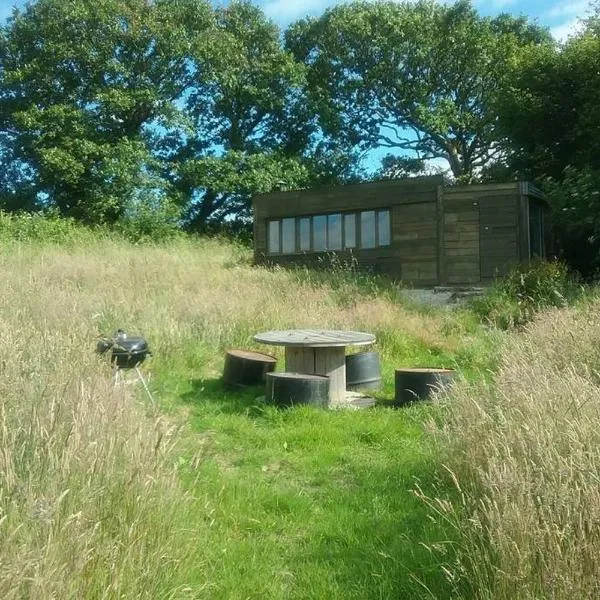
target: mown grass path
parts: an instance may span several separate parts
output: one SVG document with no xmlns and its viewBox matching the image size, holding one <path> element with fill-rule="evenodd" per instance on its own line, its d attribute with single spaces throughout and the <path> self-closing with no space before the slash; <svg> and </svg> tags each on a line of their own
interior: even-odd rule
<svg viewBox="0 0 600 600">
<path fill-rule="evenodd" d="M 440 474 L 440 461 L 423 426 L 433 408 L 414 408 L 401 411 L 385 408 L 356 411 L 325 411 L 302 407 L 282 411 L 256 402 L 257 389 L 238 394 L 222 388 L 218 380 L 197 380 L 179 390 L 191 427 L 188 463 L 195 466 L 184 471 L 187 483 L 204 506 L 207 538 L 201 541 L 204 564 L 197 570 L 212 598 L 392 598 L 449 597 L 449 591 L 441 567 L 450 557 L 449 533 L 428 519 L 426 505 L 412 493 L 417 484 L 427 490 Z"/>
<path fill-rule="evenodd" d="M 440 417 L 441 407 L 425 403 L 398 410 L 384 404 L 393 398 L 393 363 L 387 359 L 383 365 L 383 389 L 377 394 L 382 404 L 368 410 L 321 410 L 306 406 L 283 410 L 263 405 L 260 388 L 231 389 L 220 382 L 221 353 L 196 348 L 187 350 L 187 359 L 170 363 L 166 369 L 154 364 L 154 388 L 168 413 L 182 417 L 186 424 L 185 447 L 180 459 L 183 482 L 196 498 L 202 511 L 203 532 L 199 540 L 199 560 L 194 578 L 208 598 L 449 598 L 453 590 L 445 575 L 445 568 L 453 559 L 453 530 L 431 520 L 428 506 L 414 493 L 417 488 L 434 495 L 443 490 L 449 498 L 454 491 L 444 483 L 443 459 L 427 424 Z"/>
</svg>

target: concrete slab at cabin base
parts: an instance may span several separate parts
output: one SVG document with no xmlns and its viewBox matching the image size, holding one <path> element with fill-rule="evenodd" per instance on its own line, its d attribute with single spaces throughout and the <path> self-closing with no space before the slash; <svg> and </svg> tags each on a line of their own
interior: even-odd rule
<svg viewBox="0 0 600 600">
<path fill-rule="evenodd" d="M 345 347 L 296 347 L 286 346 L 285 351 L 285 367 L 287 372 L 312 374 L 328 376 L 330 380 L 329 399 L 330 404 L 341 402 L 345 399 L 346 385 L 345 360 Z"/>
<path fill-rule="evenodd" d="M 331 403 L 327 408 L 337 410 L 343 409 L 358 410 L 369 408 L 376 404 L 376 399 L 358 392 L 346 391 L 345 396 L 340 400 L 334 403 Z M 256 396 L 255 400 L 257 403 L 261 403 L 265 402 L 265 395 Z"/>
<path fill-rule="evenodd" d="M 438 287 L 431 288 L 403 288 L 399 289 L 398 294 L 400 301 L 404 299 L 414 303 L 431 306 L 435 306 L 447 309 L 452 309 L 460 306 L 472 298 L 482 296 L 485 292 L 486 287 L 461 287 L 457 286 L 453 287 Z"/>
</svg>

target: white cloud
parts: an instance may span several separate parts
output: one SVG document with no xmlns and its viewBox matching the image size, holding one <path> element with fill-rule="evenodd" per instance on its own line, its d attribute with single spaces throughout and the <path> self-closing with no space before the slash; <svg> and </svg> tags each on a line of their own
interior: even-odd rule
<svg viewBox="0 0 600 600">
<path fill-rule="evenodd" d="M 582 29 L 582 25 L 580 19 L 576 18 L 565 22 L 557 26 L 551 28 L 550 31 L 552 35 L 556 40 L 561 41 L 565 41 L 568 37 L 577 33 Z"/>
<path fill-rule="evenodd" d="M 543 16 L 549 19 L 560 17 L 576 17 L 583 18 L 590 9 L 590 0 L 572 0 L 565 2 L 561 2 L 555 5 L 545 12 Z"/>
<path fill-rule="evenodd" d="M 518 0 L 477 0 L 476 5 L 485 5 L 486 8 L 501 9 L 514 4 L 518 2 Z"/>
</svg>

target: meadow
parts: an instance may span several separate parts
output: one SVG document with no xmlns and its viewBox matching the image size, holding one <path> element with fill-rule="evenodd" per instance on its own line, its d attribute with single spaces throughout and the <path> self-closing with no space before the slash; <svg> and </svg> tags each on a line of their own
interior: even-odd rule
<svg viewBox="0 0 600 600">
<path fill-rule="evenodd" d="M 598 474 L 597 427 L 599 310 L 593 297 L 574 308 L 543 314 L 520 331 L 503 331 L 481 321 L 470 309 L 444 310 L 409 305 L 388 282 L 339 268 L 327 272 L 255 268 L 247 247 L 217 239 L 176 239 L 165 245 L 136 245 L 110 235 L 62 232 L 55 242 L 42 231 L 38 237 L 11 235 L 3 240 L 0 261 L 4 284 L 0 290 L 0 595 L 4 598 L 538 598 L 591 597 L 596 590 L 597 554 Z M 375 333 L 383 367 L 383 384 L 377 408 L 358 411 L 323 411 L 305 407 L 281 410 L 261 404 L 259 388 L 233 392 L 220 384 L 224 353 L 230 347 L 256 348 L 251 335 L 264 330 L 290 327 L 320 327 L 363 330 Z M 110 365 L 93 352 L 97 338 L 119 328 L 146 336 L 154 353 L 145 366 L 155 402 L 150 402 L 135 385 L 113 386 Z M 393 370 L 403 366 L 445 366 L 458 370 L 458 384 L 450 396 L 398 410 L 386 405 L 393 396 Z"/>
</svg>

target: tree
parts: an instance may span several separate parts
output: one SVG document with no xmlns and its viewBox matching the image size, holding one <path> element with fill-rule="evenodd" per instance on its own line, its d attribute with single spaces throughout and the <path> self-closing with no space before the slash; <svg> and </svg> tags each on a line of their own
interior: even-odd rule
<svg viewBox="0 0 600 600">
<path fill-rule="evenodd" d="M 237 1 L 216 10 L 216 29 L 210 49 L 196 45 L 194 52 L 194 76 L 187 94 L 185 109 L 187 126 L 173 127 L 157 146 L 157 150 L 167 163 L 166 174 L 177 191 L 180 204 L 187 207 L 190 227 L 202 230 L 211 222 L 248 217 L 251 194 L 271 190 L 278 186 L 298 187 L 307 184 L 309 173 L 301 157 L 310 130 L 294 114 L 302 91 L 303 69 L 281 46 L 278 28 L 266 19 L 260 9 L 249 2 Z"/>
<path fill-rule="evenodd" d="M 327 10 L 321 18 L 301 20 L 286 32 L 286 45 L 307 67 L 312 100 L 318 108 L 321 125 L 326 133 L 344 139 L 346 144 L 362 150 L 384 147 L 420 160 L 446 159 L 455 177 L 468 181 L 474 178 L 479 169 L 499 157 L 502 151 L 498 136 L 495 103 L 505 84 L 508 68 L 524 48 L 534 45 L 548 45 L 551 39 L 548 33 L 519 19 L 503 15 L 495 19 L 480 18 L 468 1 L 460 0 L 451 6 L 421 0 L 415 3 L 375 2 L 356 2 Z"/>
<path fill-rule="evenodd" d="M 149 147 L 152 128 L 169 123 L 178 113 L 174 104 L 186 90 L 191 77 L 190 60 L 191 47 L 212 25 L 212 10 L 205 0 L 40 0 L 13 15 L 3 30 L 0 40 L 0 137 L 6 142 L 2 148 L 11 148 L 11 158 L 20 177 L 21 188 L 34 187 L 38 202 L 57 206 L 61 212 L 89 222 L 113 222 L 123 215 L 128 202 L 134 202 L 148 193 L 154 196 L 163 184 L 155 172 L 155 163 Z M 19 190 L 8 190 L 13 197 Z"/>
<path fill-rule="evenodd" d="M 524 55 L 511 72 L 511 84 L 506 90 L 502 101 L 499 105 L 499 127 L 508 145 L 507 150 L 510 156 L 508 176 L 536 179 L 542 185 L 553 208 L 553 219 L 558 251 L 572 265 L 588 276 L 600 267 L 600 116 L 598 109 L 600 102 L 600 5 L 596 4 L 595 13 L 585 23 L 581 32 L 567 40 L 561 47 L 532 49 Z"/>
<path fill-rule="evenodd" d="M 533 49 L 524 55 L 511 71 L 511 84 L 507 87 L 503 98 L 499 105 L 500 126 L 505 139 L 509 142 L 512 169 L 527 175 L 560 178 L 566 166 L 600 168 L 600 119 L 597 108 L 600 104 L 600 73 L 597 66 L 600 59 L 600 29 L 598 16 L 588 20 L 586 27 L 581 33 L 569 39 L 562 47 Z"/>
</svg>

